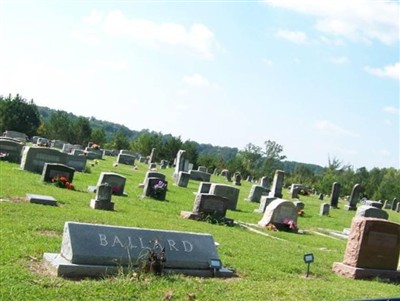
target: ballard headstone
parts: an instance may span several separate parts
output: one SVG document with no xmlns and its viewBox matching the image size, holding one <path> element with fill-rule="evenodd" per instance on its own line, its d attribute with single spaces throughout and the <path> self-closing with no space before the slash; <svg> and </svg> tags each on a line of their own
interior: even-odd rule
<svg viewBox="0 0 400 301">
<path fill-rule="evenodd" d="M 128 271 L 138 267 L 143 261 L 147 261 L 150 252 L 165 249 L 164 273 L 180 273 L 195 276 L 209 277 L 213 276 L 228 277 L 233 275 L 232 271 L 222 268 L 216 271 L 210 267 L 210 262 L 219 258 L 213 237 L 208 234 L 134 228 L 71 222 L 65 223 L 60 253 L 44 253 L 44 260 L 48 267 L 59 276 L 71 278 L 96 277 L 101 277 L 107 274 L 117 274 L 122 268 Z"/>
</svg>

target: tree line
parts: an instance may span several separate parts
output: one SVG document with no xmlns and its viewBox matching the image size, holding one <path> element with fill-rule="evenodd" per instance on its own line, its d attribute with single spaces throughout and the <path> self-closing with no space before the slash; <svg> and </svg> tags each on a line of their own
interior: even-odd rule
<svg viewBox="0 0 400 301">
<path fill-rule="evenodd" d="M 249 143 L 241 150 L 234 148 L 214 146 L 207 144 L 201 144 L 190 140 L 182 141 L 181 137 L 176 137 L 170 134 L 164 134 L 147 130 L 133 131 L 124 126 L 98 120 L 93 117 L 89 118 L 75 115 L 64 111 L 35 106 L 34 100 L 28 101 L 17 94 L 16 96 L 10 95 L 6 97 L 0 96 L 0 131 L 13 130 L 25 133 L 30 137 L 37 135 L 51 140 L 56 139 L 75 144 L 87 145 L 89 141 L 99 145 L 103 148 L 115 150 L 125 149 L 130 150 L 145 156 L 150 154 L 155 147 L 158 160 L 164 159 L 172 163 L 177 153 L 181 149 L 186 150 L 186 158 L 195 166 L 206 166 L 209 170 L 220 169 L 227 169 L 233 172 L 240 172 L 243 178 L 258 179 L 265 176 L 272 180 L 275 170 L 280 169 L 285 171 L 285 184 L 297 183 L 305 185 L 325 194 L 330 194 L 332 182 L 342 183 L 341 196 L 349 195 L 354 184 L 359 183 L 362 187 L 362 194 L 371 199 L 384 200 L 400 196 L 400 170 L 393 168 L 375 168 L 368 170 L 364 167 L 354 170 L 352 166 L 343 164 L 338 158 L 329 159 L 326 167 L 310 164 L 289 161 L 285 161 L 286 157 L 283 153 L 283 146 L 272 140 L 266 140 L 262 147 Z"/>
</svg>

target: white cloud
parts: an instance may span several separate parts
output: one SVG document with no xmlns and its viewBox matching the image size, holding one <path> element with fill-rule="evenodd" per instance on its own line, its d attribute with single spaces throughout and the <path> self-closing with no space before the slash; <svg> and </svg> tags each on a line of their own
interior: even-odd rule
<svg viewBox="0 0 400 301">
<path fill-rule="evenodd" d="M 83 22 L 89 25 L 95 25 L 99 24 L 102 20 L 104 16 L 104 14 L 98 11 L 95 10 L 91 12 L 89 16 L 83 18 Z"/>
<path fill-rule="evenodd" d="M 386 77 L 400 80 L 400 62 L 398 62 L 393 65 L 389 65 L 382 68 L 374 68 L 367 66 L 363 69 L 369 73 L 379 77 Z"/>
<path fill-rule="evenodd" d="M 190 75 L 183 77 L 182 81 L 188 85 L 194 87 L 203 87 L 208 88 L 213 86 L 208 80 L 208 79 L 203 76 L 199 74 L 192 74 L 194 75 Z"/>
<path fill-rule="evenodd" d="M 392 114 L 400 114 L 400 109 L 392 106 L 387 106 L 383 108 L 382 111 Z"/>
<path fill-rule="evenodd" d="M 125 61 L 117 60 L 116 61 L 110 60 L 103 60 L 101 61 L 97 61 L 96 63 L 98 67 L 105 68 L 115 70 L 126 70 L 129 68 L 129 64 Z"/>
<path fill-rule="evenodd" d="M 383 150 L 383 149 L 379 151 L 379 155 L 386 156 L 390 156 L 391 154 L 389 151 L 385 150 Z"/>
<path fill-rule="evenodd" d="M 291 42 L 299 44 L 304 44 L 308 42 L 307 34 L 301 31 L 290 31 L 281 29 L 276 32 L 276 36 L 280 38 L 285 39 Z"/>
<path fill-rule="evenodd" d="M 202 24 L 193 24 L 189 29 L 180 24 L 174 23 L 162 23 L 158 24 L 150 20 L 138 19 L 130 19 L 124 15 L 121 11 L 117 10 L 109 13 L 105 16 L 102 26 L 104 32 L 111 35 L 124 37 L 144 43 L 159 45 L 167 45 L 186 48 L 193 50 L 204 58 L 210 59 L 213 58 L 215 51 L 220 49 L 212 31 L 206 26 Z"/>
<path fill-rule="evenodd" d="M 266 4 L 291 10 L 304 14 L 311 15 L 316 17 L 315 28 L 322 32 L 336 36 L 344 37 L 351 40 L 369 42 L 373 40 L 377 40 L 388 45 L 396 43 L 399 39 L 399 15 L 400 5 L 395 1 L 382 1 L 344 0 L 327 1 L 305 0 L 265 0 Z"/>
<path fill-rule="evenodd" d="M 346 57 L 334 57 L 336 58 L 331 58 L 330 61 L 334 64 L 345 64 L 349 62 L 349 59 Z"/>
<path fill-rule="evenodd" d="M 320 120 L 315 123 L 315 127 L 318 129 L 327 133 L 337 135 L 344 136 L 359 137 L 359 135 L 358 134 L 351 131 L 333 123 L 327 120 Z"/>
</svg>

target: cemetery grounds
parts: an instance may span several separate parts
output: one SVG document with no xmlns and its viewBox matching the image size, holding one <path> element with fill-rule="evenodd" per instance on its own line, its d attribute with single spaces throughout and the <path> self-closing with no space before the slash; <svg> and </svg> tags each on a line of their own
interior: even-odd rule
<svg viewBox="0 0 400 301">
<path fill-rule="evenodd" d="M 342 232 L 344 228 L 349 228 L 355 211 L 344 211 L 345 201 L 339 200 L 339 209 L 331 209 L 329 216 L 319 216 L 321 202 L 317 196 L 299 196 L 305 204 L 305 215 L 298 218 L 298 226 L 302 233 L 277 232 L 255 226 L 263 215 L 253 211 L 259 207 L 258 203 L 245 201 L 253 184 L 242 179 L 238 203 L 236 211 L 227 210 L 227 217 L 251 226 L 260 233 L 253 232 L 237 224 L 229 226 L 180 218 L 180 211 L 192 211 L 194 196 L 200 182 L 190 180 L 187 189 L 173 185 L 173 168 L 159 169 L 169 182 L 166 201 L 158 201 L 148 198 L 142 198 L 143 188 L 137 187 L 143 180 L 149 166 L 139 162 L 137 171 L 127 165 L 112 166 L 116 158 L 105 156 L 105 160 L 98 160 L 98 164 L 90 166 L 93 161 L 88 161 L 90 173 L 75 173 L 74 180 L 75 191 L 56 187 L 52 184 L 41 182 L 41 175 L 21 170 L 18 165 L 0 160 L 0 300 L 286 300 L 345 300 L 400 297 L 400 284 L 391 283 L 384 279 L 356 280 L 341 277 L 332 272 L 332 263 L 342 262 L 346 246 L 346 240 L 331 235 L 330 230 Z M 174 275 L 157 276 L 136 271 L 98 279 L 71 280 L 52 276 L 42 264 L 43 252 L 60 252 L 63 229 L 65 221 L 70 221 L 142 228 L 208 233 L 219 243 L 218 252 L 224 266 L 235 271 L 235 278 L 203 278 Z M 115 211 L 94 210 L 88 206 L 95 194 L 87 191 L 88 186 L 95 185 L 102 171 L 114 172 L 126 177 L 125 191 L 127 196 L 113 196 L 112 200 L 115 204 Z M 27 203 L 25 195 L 29 193 L 53 196 L 58 202 L 58 207 Z M 305 253 L 313 253 L 314 261 L 310 267 L 310 275 L 306 277 L 306 265 L 302 259 Z M 400 213 L 388 209 L 389 221 L 400 223 Z M 224 177 L 212 175 L 211 182 L 229 184 Z M 291 200 L 287 187 L 283 192 L 283 199 Z"/>
</svg>

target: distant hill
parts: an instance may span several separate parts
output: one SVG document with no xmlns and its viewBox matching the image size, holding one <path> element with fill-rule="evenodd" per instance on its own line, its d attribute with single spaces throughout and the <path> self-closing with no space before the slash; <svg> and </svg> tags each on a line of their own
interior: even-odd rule
<svg viewBox="0 0 400 301">
<path fill-rule="evenodd" d="M 91 116 L 89 119 L 90 124 L 93 129 L 99 128 L 103 128 L 105 132 L 107 141 L 111 141 L 114 134 L 120 130 L 131 140 L 135 139 L 143 133 L 157 133 L 144 128 L 140 131 L 132 130 L 123 125 L 97 119 Z M 199 155 L 217 156 L 225 161 L 229 161 L 235 157 L 239 150 L 238 148 L 215 146 L 208 144 L 201 144 L 194 141 Z M 321 174 L 324 168 L 318 165 L 289 161 L 284 161 L 284 172 L 293 172 L 298 165 L 304 165 L 314 172 L 316 174 Z M 45 107 L 38 106 L 38 110 L 44 122 L 48 122 L 52 114 L 56 112 L 56 110 Z M 74 121 L 79 117 L 69 112 L 68 115 Z M 172 135 L 162 133 L 165 138 Z"/>
</svg>

